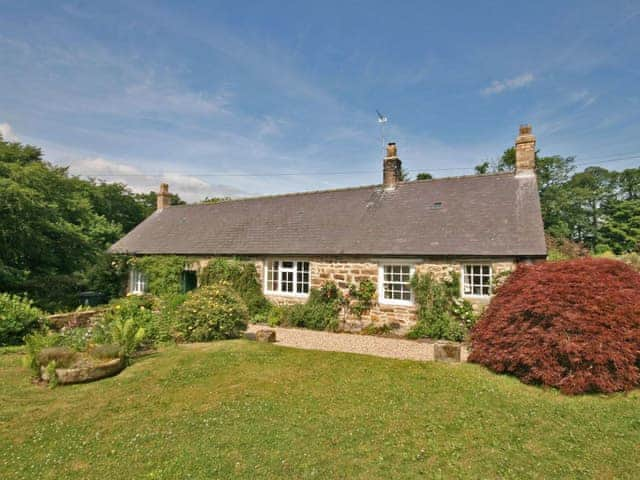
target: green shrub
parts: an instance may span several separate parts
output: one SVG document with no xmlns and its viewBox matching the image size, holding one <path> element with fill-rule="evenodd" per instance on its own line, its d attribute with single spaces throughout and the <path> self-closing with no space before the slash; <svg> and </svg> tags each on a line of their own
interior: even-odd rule
<svg viewBox="0 0 640 480">
<path fill-rule="evenodd" d="M 6 294 L 0 294 L 0 346 L 13 345 L 22 344 L 24 336 L 41 327 L 43 323 L 44 313 L 32 305 L 31 301 L 18 296 L 4 293 Z"/>
<path fill-rule="evenodd" d="M 161 320 L 160 316 L 156 310 L 158 301 L 153 295 L 132 295 L 112 301 L 104 312 L 103 317 L 95 326 L 94 331 L 94 342 L 99 343 L 109 343 L 113 341 L 112 335 L 113 325 L 116 322 L 120 322 L 123 326 L 127 321 L 131 320 L 136 327 L 144 329 L 146 346 L 151 346 L 156 344 L 160 339 L 163 328 L 160 324 Z"/>
<path fill-rule="evenodd" d="M 122 353 L 120 345 L 114 344 L 105 344 L 103 345 L 97 345 L 92 348 L 89 353 L 93 358 L 100 359 L 114 359 L 120 357 Z"/>
<path fill-rule="evenodd" d="M 338 318 L 337 313 L 332 305 L 323 303 L 310 303 L 300 304 L 290 306 L 287 312 L 285 322 L 290 326 L 307 328 L 317 330 L 335 330 L 338 323 Z"/>
<path fill-rule="evenodd" d="M 48 379 L 49 387 L 52 389 L 58 387 L 58 379 L 56 369 L 59 367 L 64 368 L 59 365 L 54 359 L 46 365 L 46 371 Z"/>
<path fill-rule="evenodd" d="M 215 258 L 209 262 L 207 266 L 200 272 L 200 281 L 201 285 L 209 285 L 221 283 L 226 283 L 239 294 L 247 307 L 250 317 L 260 316 L 268 313 L 270 305 L 263 293 L 258 277 L 255 265 L 252 263 L 233 259 Z"/>
<path fill-rule="evenodd" d="M 37 357 L 40 351 L 46 348 L 51 347 L 62 346 L 62 336 L 58 334 L 50 334 L 45 331 L 41 332 L 36 332 L 29 334 L 24 338 L 26 355 L 24 361 L 26 367 L 30 368 L 35 376 L 40 377 L 40 366 L 38 363 Z"/>
<path fill-rule="evenodd" d="M 412 278 L 412 287 L 418 307 L 417 314 L 418 319 L 416 324 L 409 333 L 409 338 L 416 338 L 427 337 L 435 339 L 443 339 L 457 341 L 463 340 L 474 323 L 476 317 L 470 303 L 459 298 L 460 285 L 459 276 L 453 273 L 449 279 L 438 281 L 430 274 L 416 275 Z"/>
<path fill-rule="evenodd" d="M 62 345 L 76 351 L 85 351 L 90 340 L 92 340 L 91 335 L 92 329 L 85 327 L 73 328 L 63 329 L 60 333 L 60 345 Z"/>
<path fill-rule="evenodd" d="M 174 324 L 177 311 L 187 298 L 187 294 L 177 294 L 173 295 L 169 295 L 159 298 L 157 304 L 158 311 L 154 313 L 154 323 L 146 326 L 148 338 L 156 344 L 169 342 L 173 340 L 175 336 L 175 329 Z"/>
<path fill-rule="evenodd" d="M 118 319 L 111 324 L 111 333 L 110 337 L 112 342 L 120 346 L 120 354 L 126 358 L 130 357 L 141 345 L 145 336 L 145 330 L 137 324 L 133 318 L 127 319 Z"/>
<path fill-rule="evenodd" d="M 176 312 L 175 325 L 181 340 L 188 342 L 197 342 L 235 338 L 239 337 L 247 326 L 249 317 L 247 308 L 242 299 L 230 286 L 221 283 L 202 287 L 187 294 L 187 299 L 178 308 Z"/>
<path fill-rule="evenodd" d="M 38 352 L 36 359 L 39 366 L 46 366 L 55 361 L 57 368 L 68 368 L 74 363 L 77 353 L 68 347 L 60 346 L 58 347 L 50 347 L 44 348 Z"/>
<path fill-rule="evenodd" d="M 385 323 L 381 325 L 370 324 L 366 326 L 362 329 L 360 333 L 364 335 L 371 335 L 384 336 L 392 333 L 392 329 L 390 325 Z"/>
<path fill-rule="evenodd" d="M 276 305 L 272 305 L 267 314 L 267 323 L 271 326 L 278 326 L 283 324 L 285 320 L 287 313 L 287 308 L 284 306 Z"/>
<path fill-rule="evenodd" d="M 303 304 L 297 304 L 285 306 L 273 307 L 270 316 L 270 324 L 297 327 L 302 327 L 317 330 L 336 330 L 339 324 L 339 314 L 344 303 L 344 299 L 341 290 L 332 282 L 327 282 L 319 289 L 311 289 L 307 302 Z"/>
</svg>

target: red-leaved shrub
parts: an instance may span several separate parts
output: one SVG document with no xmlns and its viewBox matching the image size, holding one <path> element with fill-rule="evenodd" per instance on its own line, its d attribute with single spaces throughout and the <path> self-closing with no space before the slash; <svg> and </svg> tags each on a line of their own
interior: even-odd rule
<svg viewBox="0 0 640 480">
<path fill-rule="evenodd" d="M 640 274 L 625 264 L 615 260 L 584 258 L 573 260 L 520 266 L 498 290 L 490 305 L 472 332 L 472 350 L 470 361 L 482 364 L 497 372 L 513 374 L 526 383 L 553 386 L 568 394 L 625 391 L 637 387 L 640 382 Z"/>
</svg>

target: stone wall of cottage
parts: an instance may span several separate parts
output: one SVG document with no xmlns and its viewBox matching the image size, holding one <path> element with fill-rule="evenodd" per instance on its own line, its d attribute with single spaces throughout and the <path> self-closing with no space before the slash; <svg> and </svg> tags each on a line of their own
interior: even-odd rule
<svg viewBox="0 0 640 480">
<path fill-rule="evenodd" d="M 312 288 L 319 288 L 328 281 L 335 282 L 346 296 L 350 284 L 358 284 L 363 280 L 368 279 L 378 286 L 378 269 L 380 261 L 374 258 L 362 259 L 355 257 L 307 257 L 298 259 L 310 262 L 310 282 Z M 402 335 L 406 334 L 416 322 L 416 306 L 409 306 L 380 304 L 376 298 L 373 308 L 368 312 L 359 317 L 352 314 L 342 315 L 341 328 L 345 331 L 358 331 L 370 325 L 378 326 L 389 325 L 395 334 Z M 468 261 L 424 259 L 417 262 L 412 260 L 417 274 L 431 273 L 435 278 L 442 279 L 447 278 L 452 271 L 459 272 L 463 263 L 491 263 L 494 277 L 504 272 L 515 269 L 515 261 L 496 260 L 486 259 L 482 261 Z M 306 297 L 288 296 L 277 296 L 268 294 L 267 298 L 277 304 L 286 304 L 301 303 L 306 301 Z M 264 285 L 264 259 L 249 259 L 255 262 L 261 284 Z M 477 311 L 481 311 L 488 302 L 486 298 L 468 298 Z M 404 263 L 401 259 L 396 263 Z"/>
</svg>

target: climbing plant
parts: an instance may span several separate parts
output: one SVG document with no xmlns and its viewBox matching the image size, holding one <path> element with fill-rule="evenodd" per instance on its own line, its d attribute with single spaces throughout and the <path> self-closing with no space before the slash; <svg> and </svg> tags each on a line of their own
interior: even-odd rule
<svg viewBox="0 0 640 480">
<path fill-rule="evenodd" d="M 353 314 L 360 318 L 363 314 L 367 312 L 372 308 L 376 293 L 376 285 L 371 280 L 365 279 L 357 286 L 354 284 L 349 285 L 349 311 Z"/>
<path fill-rule="evenodd" d="M 470 303 L 459 297 L 460 287 L 459 275 L 452 271 L 449 278 L 439 280 L 429 273 L 415 275 L 412 279 L 412 287 L 418 308 L 417 313 L 418 321 L 409 334 L 410 339 L 424 337 L 457 341 L 463 340 L 475 322 L 476 318 Z"/>
<path fill-rule="evenodd" d="M 175 295 L 183 293 L 183 287 L 182 282 L 184 270 L 196 260 L 192 257 L 178 256 L 174 255 L 168 256 L 153 255 L 155 256 L 134 257 L 129 260 L 130 265 L 142 271 L 146 275 L 149 294 L 160 296 L 164 296 Z"/>
</svg>

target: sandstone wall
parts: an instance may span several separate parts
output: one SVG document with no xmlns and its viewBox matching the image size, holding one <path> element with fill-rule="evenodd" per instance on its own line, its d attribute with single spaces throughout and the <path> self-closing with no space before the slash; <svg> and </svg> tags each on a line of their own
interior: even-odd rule
<svg viewBox="0 0 640 480">
<path fill-rule="evenodd" d="M 358 284 L 367 278 L 378 286 L 378 272 L 379 260 L 374 258 L 340 257 L 306 257 L 300 260 L 310 261 L 310 280 L 312 288 L 319 288 L 328 281 L 333 281 L 346 295 L 350 284 Z M 396 334 L 405 335 L 416 322 L 416 310 L 414 306 L 380 304 L 376 298 L 373 309 L 359 318 L 351 314 L 342 316 L 342 328 L 347 331 L 358 331 L 370 325 L 380 326 L 389 325 Z M 415 273 L 430 273 L 440 280 L 449 276 L 450 272 L 454 271 L 459 273 L 462 264 L 471 262 L 452 260 L 423 259 L 415 263 Z M 515 269 L 515 261 L 494 260 L 488 259 L 480 263 L 491 263 L 494 277 L 503 272 Z M 267 294 L 268 298 L 276 304 L 284 304 L 301 303 L 306 301 L 306 297 L 292 296 L 278 296 Z M 255 263 L 262 286 L 264 284 L 264 259 L 249 259 Z M 481 311 L 490 299 L 483 298 L 468 298 L 477 311 Z M 397 263 L 403 263 L 400 259 Z"/>
</svg>

